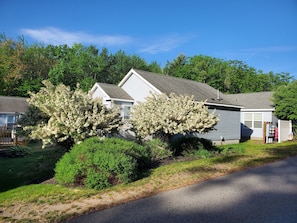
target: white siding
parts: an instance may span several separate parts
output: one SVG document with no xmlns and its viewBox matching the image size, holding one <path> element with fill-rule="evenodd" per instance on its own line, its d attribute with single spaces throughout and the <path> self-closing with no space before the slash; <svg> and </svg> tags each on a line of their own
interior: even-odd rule
<svg viewBox="0 0 297 223">
<path fill-rule="evenodd" d="M 102 99 L 102 103 L 108 108 L 112 107 L 111 106 L 111 100 L 109 96 L 96 84 L 95 85 L 92 89 L 91 91 L 93 100 L 95 98 L 100 98 Z"/>
<path fill-rule="evenodd" d="M 129 78 L 121 87 L 123 89 L 136 101 L 134 102 L 144 102 L 146 97 L 147 97 L 152 93 L 158 93 L 147 83 L 136 75 L 134 74 L 132 74 Z"/>
</svg>

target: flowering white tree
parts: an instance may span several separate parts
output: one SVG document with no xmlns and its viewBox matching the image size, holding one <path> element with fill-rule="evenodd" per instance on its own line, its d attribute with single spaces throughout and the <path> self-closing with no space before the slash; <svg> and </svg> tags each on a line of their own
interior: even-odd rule
<svg viewBox="0 0 297 223">
<path fill-rule="evenodd" d="M 147 98 L 145 102 L 140 103 L 134 106 L 131 112 L 131 122 L 135 130 L 140 137 L 144 138 L 150 135 L 158 138 L 162 138 L 167 141 L 170 136 L 177 134 L 200 133 L 204 133 L 212 130 L 217 123 L 218 119 L 213 112 L 209 114 L 208 109 L 204 102 L 196 102 L 193 96 L 191 97 L 184 95 L 169 94 L 169 98 L 165 93 L 160 95 L 153 95 Z"/>
<path fill-rule="evenodd" d="M 31 130 L 31 138 L 42 140 L 44 146 L 51 143 L 68 141 L 72 143 L 77 143 L 91 136 L 102 136 L 116 131 L 119 126 L 120 121 L 119 110 L 118 108 L 114 107 L 110 109 L 106 108 L 99 99 L 92 99 L 92 97 L 78 88 L 73 91 L 68 87 L 62 84 L 55 86 L 49 81 L 42 82 L 45 86 L 37 93 L 30 93 L 30 97 L 28 100 L 29 104 L 35 106 L 42 112 L 49 117 L 48 122 L 43 122 L 35 126 L 27 126 L 24 128 Z"/>
</svg>

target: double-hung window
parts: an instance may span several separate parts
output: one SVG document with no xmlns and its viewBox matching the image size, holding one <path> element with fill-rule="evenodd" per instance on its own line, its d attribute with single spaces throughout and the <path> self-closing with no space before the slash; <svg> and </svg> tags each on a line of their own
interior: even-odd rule
<svg viewBox="0 0 297 223">
<path fill-rule="evenodd" d="M 250 112 L 248 113 L 244 113 L 244 125 L 249 128 L 262 128 L 262 121 L 263 123 L 262 117 L 262 113 L 257 112 L 257 113 Z"/>
</svg>

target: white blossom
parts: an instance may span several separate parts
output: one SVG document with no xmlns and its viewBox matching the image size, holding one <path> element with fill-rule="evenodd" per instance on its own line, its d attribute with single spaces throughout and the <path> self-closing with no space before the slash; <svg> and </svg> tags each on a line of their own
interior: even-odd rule
<svg viewBox="0 0 297 223">
<path fill-rule="evenodd" d="M 140 103 L 134 106 L 131 112 L 131 121 L 137 133 L 143 138 L 152 135 L 164 134 L 167 135 L 181 134 L 194 133 L 204 133 L 212 130 L 217 123 L 218 119 L 213 112 L 209 114 L 208 109 L 204 102 L 199 102 L 195 101 L 193 96 L 170 94 L 169 97 L 163 93 L 159 95 L 153 95 L 147 98 L 145 102 Z"/>
<path fill-rule="evenodd" d="M 101 100 L 97 99 L 92 99 L 92 97 L 78 88 L 73 91 L 68 87 L 62 84 L 55 86 L 48 81 L 42 82 L 45 86 L 37 93 L 30 93 L 30 97 L 28 100 L 29 104 L 34 105 L 47 115 L 49 119 L 47 123 L 43 123 L 36 126 L 28 126 L 27 129 L 31 129 L 31 137 L 37 139 L 42 139 L 44 145 L 51 143 L 55 141 L 61 142 L 70 139 L 74 141 L 74 143 L 78 143 L 88 137 L 95 136 L 102 136 L 110 133 L 118 128 L 120 123 L 119 110 L 116 106 L 108 109 L 104 106 Z"/>
</svg>

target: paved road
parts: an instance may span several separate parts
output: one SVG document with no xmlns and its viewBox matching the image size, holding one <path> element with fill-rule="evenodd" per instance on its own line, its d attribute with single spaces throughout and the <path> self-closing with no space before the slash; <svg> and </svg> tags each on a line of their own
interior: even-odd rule
<svg viewBox="0 0 297 223">
<path fill-rule="evenodd" d="M 109 222 L 118 223 L 134 223 L 132 222 L 146 223 L 150 222 L 155 223 L 163 222 L 178 223 L 184 222 L 223 223 L 258 223 L 297 223 L 297 157 L 293 157 L 288 159 L 261 167 L 239 172 L 195 185 L 172 191 L 163 193 L 147 198 L 132 202 L 95 213 L 91 213 L 71 220 L 70 222 L 89 223 L 105 223 Z"/>
</svg>

